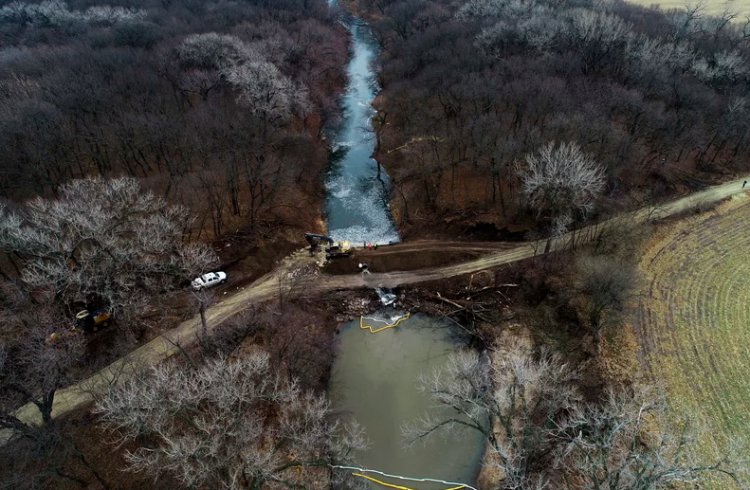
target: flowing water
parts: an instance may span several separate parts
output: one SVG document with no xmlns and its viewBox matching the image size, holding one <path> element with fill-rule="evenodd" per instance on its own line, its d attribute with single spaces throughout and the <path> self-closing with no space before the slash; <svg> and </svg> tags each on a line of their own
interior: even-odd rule
<svg viewBox="0 0 750 490">
<path fill-rule="evenodd" d="M 356 459 L 362 466 L 392 474 L 414 477 L 424 477 L 469 483 L 473 481 L 483 449 L 482 438 L 478 432 L 466 429 L 446 436 L 432 435 L 426 442 L 407 447 L 401 432 L 402 426 L 416 422 L 419 417 L 429 414 L 438 417 L 443 413 L 418 388 L 418 378 L 444 363 L 449 353 L 459 345 L 450 326 L 426 315 L 417 314 L 395 327 L 374 333 L 361 329 L 359 320 L 341 326 L 337 355 L 331 375 L 330 396 L 336 409 L 352 415 L 364 428 L 372 445 Z M 382 480 L 408 487 L 421 489 L 446 488 L 446 485 L 416 484 L 379 477 Z M 383 322 L 365 321 L 377 327 Z M 374 316 L 391 316 L 380 312 Z"/>
<path fill-rule="evenodd" d="M 356 19 L 350 18 L 345 21 L 352 38 L 351 57 L 347 69 L 349 82 L 342 100 L 343 120 L 334 137 L 333 152 L 326 181 L 326 216 L 329 235 L 336 240 L 349 240 L 354 245 L 368 242 L 381 244 L 400 241 L 388 208 L 389 180 L 384 170 L 378 171 L 377 162 L 372 157 L 376 143 L 371 120 L 375 113 L 371 104 L 379 90 L 372 65 L 377 53 L 377 46 L 367 25 Z"/>
<path fill-rule="evenodd" d="M 424 477 L 469 483 L 475 476 L 483 449 L 482 439 L 479 434 L 465 429 L 448 437 L 431 437 L 426 444 L 419 443 L 406 449 L 401 433 L 402 426 L 428 414 L 441 415 L 428 398 L 418 390 L 418 377 L 444 362 L 448 354 L 460 345 L 448 325 L 424 315 L 415 315 L 393 327 L 377 331 L 381 327 L 388 324 L 398 312 L 389 308 L 373 314 L 384 321 L 366 320 L 374 324 L 373 332 L 361 329 L 359 320 L 341 326 L 330 386 L 330 396 L 335 409 L 352 415 L 365 429 L 371 446 L 357 457 L 357 462 L 366 468 L 411 477 Z M 355 18 L 346 18 L 344 22 L 350 32 L 352 43 L 350 61 L 347 68 L 349 82 L 342 100 L 344 118 L 333 139 L 333 153 L 326 181 L 326 215 L 329 235 L 336 240 L 348 240 L 355 246 L 366 242 L 383 244 L 400 240 L 388 210 L 389 178 L 372 157 L 376 143 L 371 120 L 375 112 L 371 104 L 378 90 L 373 64 L 377 54 L 377 46 L 367 25 Z M 443 485 L 389 481 L 403 486 L 420 489 L 447 488 Z M 387 291 L 378 289 L 377 293 L 383 304 L 388 305 L 396 298 Z"/>
</svg>

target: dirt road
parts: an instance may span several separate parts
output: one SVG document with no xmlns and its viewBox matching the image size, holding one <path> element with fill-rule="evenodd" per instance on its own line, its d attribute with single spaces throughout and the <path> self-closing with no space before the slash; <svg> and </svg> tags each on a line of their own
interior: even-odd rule
<svg viewBox="0 0 750 490">
<path fill-rule="evenodd" d="M 252 284 L 210 308 L 207 312 L 207 319 L 211 330 L 235 314 L 291 290 L 307 295 L 316 295 L 327 291 L 381 286 L 392 287 L 454 277 L 493 268 L 548 252 L 588 242 L 607 230 L 616 230 L 618 226 L 628 226 L 675 215 L 694 208 L 715 203 L 743 191 L 742 183 L 750 177 L 743 177 L 666 203 L 648 206 L 634 212 L 626 213 L 615 218 L 574 231 L 550 241 L 542 240 L 518 244 L 475 242 L 416 242 L 380 249 L 374 253 L 390 254 L 415 250 L 416 246 L 424 249 L 443 249 L 447 246 L 459 250 L 487 252 L 482 257 L 452 265 L 409 271 L 398 271 L 365 275 L 358 274 L 333 276 L 297 274 L 301 266 L 308 265 L 313 261 L 300 252 L 282 263 L 279 268 L 257 280 Z M 57 417 L 82 407 L 94 400 L 95 394 L 104 392 L 111 383 L 131 376 L 144 366 L 156 364 L 178 353 L 179 347 L 193 344 L 200 329 L 200 318 L 194 317 L 144 345 L 78 384 L 58 391 L 54 401 L 53 416 Z M 28 403 L 16 412 L 19 419 L 26 423 L 41 424 L 40 414 L 34 405 Z"/>
</svg>

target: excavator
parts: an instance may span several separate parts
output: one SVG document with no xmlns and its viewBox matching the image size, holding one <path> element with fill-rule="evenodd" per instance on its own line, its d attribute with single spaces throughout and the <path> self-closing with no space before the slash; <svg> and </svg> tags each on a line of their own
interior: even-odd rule
<svg viewBox="0 0 750 490">
<path fill-rule="evenodd" d="M 47 343 L 51 344 L 57 342 L 63 338 L 76 336 L 82 333 L 89 334 L 100 330 L 109 326 L 112 320 L 110 312 L 105 309 L 98 309 L 91 311 L 85 309 L 78 312 L 75 318 L 75 322 L 62 330 L 53 332 L 47 337 Z"/>
<path fill-rule="evenodd" d="M 349 241 L 342 241 L 336 242 L 329 236 L 319 234 L 305 233 L 305 238 L 310 246 L 309 250 L 311 256 L 315 253 L 321 243 L 326 243 L 327 245 L 325 249 L 327 259 L 330 259 L 342 257 L 347 257 L 351 255 L 351 247 Z"/>
<path fill-rule="evenodd" d="M 105 309 L 99 309 L 92 311 L 86 310 L 79 311 L 76 315 L 76 326 L 84 330 L 85 333 L 95 332 L 102 328 L 108 327 L 110 323 L 111 317 L 110 313 Z"/>
</svg>

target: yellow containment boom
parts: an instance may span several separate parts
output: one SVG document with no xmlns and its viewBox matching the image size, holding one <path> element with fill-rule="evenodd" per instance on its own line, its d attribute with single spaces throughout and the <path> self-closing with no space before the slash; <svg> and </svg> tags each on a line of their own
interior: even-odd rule
<svg viewBox="0 0 750 490">
<path fill-rule="evenodd" d="M 434 478 L 424 478 L 410 477 L 386 473 L 382 471 L 373 469 L 368 469 L 355 466 L 330 465 L 331 468 L 352 471 L 351 475 L 362 478 L 385 487 L 392 488 L 399 490 L 419 490 L 413 487 L 400 486 L 395 484 L 385 482 L 367 475 L 369 473 L 374 473 L 386 478 L 400 480 L 415 482 L 440 484 L 448 486 L 445 490 L 457 490 L 461 489 L 470 490 L 480 490 L 470 484 L 452 481 L 448 481 Z"/>
<path fill-rule="evenodd" d="M 370 476 L 359 473 L 352 473 L 353 476 L 359 477 L 373 482 L 377 484 L 388 488 L 392 488 L 398 490 L 416 490 L 414 488 L 387 483 Z M 452 487 L 444 490 L 457 490 L 461 489 L 466 488 L 463 484 L 458 486 Z"/>
<path fill-rule="evenodd" d="M 391 323 L 378 327 L 365 323 L 365 320 L 372 320 L 378 322 L 384 322 L 375 318 L 370 318 L 362 316 L 360 318 L 360 329 L 365 330 L 369 330 L 370 333 L 377 333 L 387 329 L 394 328 L 410 317 L 410 312 L 405 313 L 407 314 L 401 316 L 395 321 Z"/>
</svg>

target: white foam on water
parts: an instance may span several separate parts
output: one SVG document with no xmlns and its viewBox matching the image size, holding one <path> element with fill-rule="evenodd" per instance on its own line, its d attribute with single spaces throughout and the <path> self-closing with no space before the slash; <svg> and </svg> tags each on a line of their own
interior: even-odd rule
<svg viewBox="0 0 750 490">
<path fill-rule="evenodd" d="M 356 26 L 351 28 L 355 48 L 348 69 L 349 81 L 343 105 L 346 116 L 344 123 L 338 134 L 344 141 L 334 143 L 333 149 L 348 147 L 350 151 L 339 160 L 326 178 L 325 187 L 328 194 L 329 234 L 336 241 L 349 241 L 355 248 L 365 243 L 380 244 L 394 243 L 400 240 L 391 218 L 387 200 L 380 182 L 375 179 L 377 165 L 371 157 L 375 144 L 375 136 L 372 130 L 371 118 L 376 112 L 372 105 L 372 100 L 378 87 L 374 73 L 367 57 L 375 56 Z"/>
<path fill-rule="evenodd" d="M 338 199 L 343 200 L 350 196 L 354 186 L 352 182 L 348 179 L 346 179 L 342 176 L 336 176 L 338 177 L 328 179 L 325 184 L 326 189 L 330 195 Z"/>
<path fill-rule="evenodd" d="M 391 243 L 398 243 L 400 240 L 398 234 L 393 230 L 392 226 L 374 228 L 357 225 L 346 228 L 332 230 L 328 233 L 335 241 L 349 241 L 353 247 L 357 247 L 362 246 L 365 242 L 373 244 L 383 245 Z"/>
<path fill-rule="evenodd" d="M 350 196 L 352 188 L 344 188 L 338 190 L 332 191 L 332 195 L 337 198 L 340 199 L 344 199 Z"/>
<path fill-rule="evenodd" d="M 376 288 L 375 290 L 378 296 L 380 301 L 383 306 L 389 306 L 395 303 L 398 297 L 387 288 Z"/>
<path fill-rule="evenodd" d="M 347 201 L 349 197 L 350 197 L 354 187 L 352 183 L 346 179 L 339 177 L 329 182 L 328 188 L 328 192 L 335 198 L 343 201 Z"/>
</svg>

